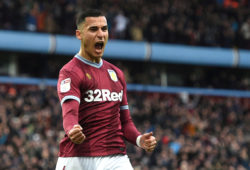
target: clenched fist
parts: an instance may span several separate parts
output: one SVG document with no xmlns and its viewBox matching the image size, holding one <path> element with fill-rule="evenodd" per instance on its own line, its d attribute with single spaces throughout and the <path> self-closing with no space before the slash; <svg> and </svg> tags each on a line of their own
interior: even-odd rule
<svg viewBox="0 0 250 170">
<path fill-rule="evenodd" d="M 155 148 L 157 143 L 156 139 L 153 135 L 153 132 L 149 132 L 151 133 L 146 133 L 141 136 L 140 140 L 140 144 L 141 148 L 145 149 L 147 152 L 152 152 Z"/>
<path fill-rule="evenodd" d="M 82 131 L 82 127 L 78 124 L 76 125 L 74 125 L 72 129 L 69 131 L 68 135 L 71 141 L 76 144 L 80 144 L 84 141 L 86 137 L 83 133 Z"/>
</svg>

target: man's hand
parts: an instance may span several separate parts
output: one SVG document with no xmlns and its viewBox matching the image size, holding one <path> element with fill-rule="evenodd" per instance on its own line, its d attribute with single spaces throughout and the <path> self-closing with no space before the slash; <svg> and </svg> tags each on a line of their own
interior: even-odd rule
<svg viewBox="0 0 250 170">
<path fill-rule="evenodd" d="M 74 125 L 72 129 L 69 131 L 68 135 L 72 142 L 76 144 L 80 144 L 84 141 L 86 137 L 83 133 L 82 131 L 82 127 L 78 124 L 76 125 Z"/>
<path fill-rule="evenodd" d="M 152 152 L 155 148 L 157 143 L 156 139 L 153 135 L 153 132 L 149 132 L 151 133 L 146 133 L 141 136 L 140 141 L 140 146 L 148 152 Z"/>
</svg>

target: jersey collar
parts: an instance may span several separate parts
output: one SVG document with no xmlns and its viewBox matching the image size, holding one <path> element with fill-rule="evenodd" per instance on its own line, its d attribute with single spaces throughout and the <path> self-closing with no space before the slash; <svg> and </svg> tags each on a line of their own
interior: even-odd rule
<svg viewBox="0 0 250 170">
<path fill-rule="evenodd" d="M 103 65 L 103 60 L 101 59 L 99 63 L 95 63 L 86 59 L 82 57 L 78 54 L 76 54 L 75 57 L 86 64 L 94 67 L 99 68 Z"/>
</svg>

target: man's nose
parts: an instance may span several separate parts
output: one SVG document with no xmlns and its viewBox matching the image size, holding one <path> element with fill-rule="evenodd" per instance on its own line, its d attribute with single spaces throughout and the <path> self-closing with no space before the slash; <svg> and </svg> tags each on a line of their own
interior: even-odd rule
<svg viewBox="0 0 250 170">
<path fill-rule="evenodd" d="M 97 37 L 99 38 L 103 38 L 105 34 L 100 28 L 97 32 Z"/>
</svg>

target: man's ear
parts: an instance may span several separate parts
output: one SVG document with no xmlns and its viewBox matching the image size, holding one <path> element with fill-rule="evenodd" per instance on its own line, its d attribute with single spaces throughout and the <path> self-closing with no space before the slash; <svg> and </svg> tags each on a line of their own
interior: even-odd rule
<svg viewBox="0 0 250 170">
<path fill-rule="evenodd" d="M 80 30 L 76 30 L 76 34 L 75 32 L 76 36 L 76 38 L 80 40 L 82 39 L 81 36 L 81 31 Z"/>
</svg>

